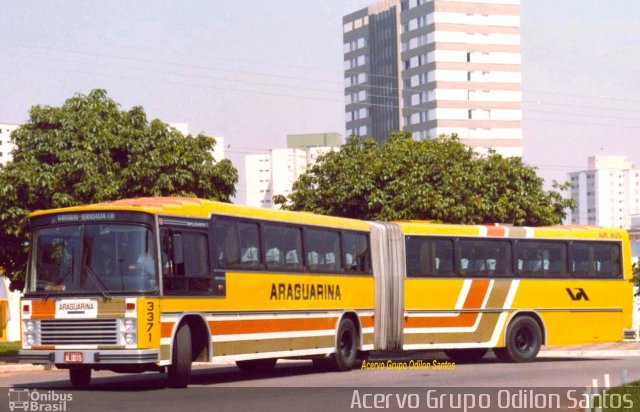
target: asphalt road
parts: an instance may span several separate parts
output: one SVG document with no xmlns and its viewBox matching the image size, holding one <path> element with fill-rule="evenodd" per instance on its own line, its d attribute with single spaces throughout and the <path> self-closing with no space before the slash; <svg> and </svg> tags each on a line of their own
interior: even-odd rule
<svg viewBox="0 0 640 412">
<path fill-rule="evenodd" d="M 561 393 L 562 403 L 560 410 L 570 410 L 575 399 L 565 396 L 568 390 L 579 400 L 594 378 L 600 387 L 604 385 L 604 375 L 608 373 L 610 385 L 618 385 L 622 379 L 640 380 L 640 358 L 540 358 L 529 364 L 500 363 L 490 356 L 479 363 L 450 365 L 434 363 L 447 361 L 444 356 L 413 354 L 399 358 L 380 357 L 377 369 L 361 369 L 348 372 L 319 372 L 307 361 L 280 361 L 275 370 L 267 374 L 253 375 L 242 372 L 232 365 L 200 366 L 195 368 L 189 389 L 165 389 L 162 374 L 154 373 L 123 375 L 106 372 L 94 372 L 91 387 L 86 390 L 72 390 L 68 381 L 68 372 L 61 370 L 6 373 L 0 376 L 0 385 L 8 392 L 7 399 L 18 396 L 16 391 L 28 389 L 34 406 L 42 410 L 87 411 L 190 411 L 339 411 L 381 406 L 389 410 L 415 409 L 422 410 L 465 410 L 456 401 L 467 397 L 476 407 L 469 404 L 467 410 L 498 410 L 498 406 L 509 406 L 508 410 L 537 410 L 541 408 L 522 409 L 514 405 L 537 406 L 531 403 L 535 395 L 542 401 L 549 399 L 549 410 L 557 410 L 547 392 Z M 9 404 L 0 394 L 0 411 L 9 409 Z M 482 404 L 483 399 L 491 404 Z"/>
</svg>

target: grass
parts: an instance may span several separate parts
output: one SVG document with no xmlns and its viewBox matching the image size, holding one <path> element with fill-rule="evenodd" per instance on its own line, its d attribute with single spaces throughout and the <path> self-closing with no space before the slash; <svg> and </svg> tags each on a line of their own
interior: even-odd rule
<svg viewBox="0 0 640 412">
<path fill-rule="evenodd" d="M 21 347 L 21 343 L 22 342 L 19 341 L 15 342 L 0 342 L 0 357 L 12 356 L 16 356 L 18 353 L 18 351 Z"/>
<path fill-rule="evenodd" d="M 603 412 L 634 411 L 640 410 L 640 381 L 636 381 L 622 386 L 612 388 L 606 391 L 606 395 L 602 399 Z"/>
</svg>

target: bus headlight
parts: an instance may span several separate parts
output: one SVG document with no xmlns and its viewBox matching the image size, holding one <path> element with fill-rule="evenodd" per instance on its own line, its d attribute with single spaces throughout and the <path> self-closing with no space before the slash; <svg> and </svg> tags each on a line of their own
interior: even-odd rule
<svg viewBox="0 0 640 412">
<path fill-rule="evenodd" d="M 27 333 L 25 336 L 26 336 L 26 342 L 28 346 L 32 346 L 36 343 L 36 339 L 34 334 Z"/>
<path fill-rule="evenodd" d="M 135 331 L 136 325 L 135 319 L 125 319 L 124 323 L 124 327 L 126 331 L 131 332 L 131 331 Z"/>
<path fill-rule="evenodd" d="M 133 333 L 127 333 L 124 335 L 125 339 L 125 343 L 129 345 L 134 344 L 135 342 L 135 334 Z"/>
<path fill-rule="evenodd" d="M 28 332 L 34 332 L 36 328 L 36 326 L 35 321 L 31 320 L 29 320 L 25 322 L 25 330 Z"/>
</svg>

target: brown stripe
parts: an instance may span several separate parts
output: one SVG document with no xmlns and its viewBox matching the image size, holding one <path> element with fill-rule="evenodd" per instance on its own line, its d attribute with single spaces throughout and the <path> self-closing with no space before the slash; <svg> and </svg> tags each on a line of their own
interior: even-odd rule
<svg viewBox="0 0 640 412">
<path fill-rule="evenodd" d="M 171 360 L 171 356 L 170 345 L 161 345 L 160 350 L 160 360 Z"/>
<path fill-rule="evenodd" d="M 483 313 L 477 329 L 475 332 L 455 333 L 428 333 L 404 334 L 403 340 L 405 344 L 431 344 L 454 343 L 468 343 L 473 342 L 484 343 L 489 341 L 493 335 L 499 319 L 500 313 Z M 495 282 L 486 306 L 487 309 L 502 309 L 506 300 L 512 281 L 510 280 L 499 280 Z"/>
<path fill-rule="evenodd" d="M 374 334 L 372 333 L 364 333 L 363 336 L 363 345 L 370 345 L 374 344 Z"/>
<path fill-rule="evenodd" d="M 441 327 L 468 327 L 474 325 L 479 314 L 478 312 L 460 312 L 457 316 L 451 317 L 405 317 L 404 328 L 418 328 Z M 463 309 L 479 309 L 486 296 L 490 281 L 485 279 L 473 281 L 465 301 L 463 305 Z"/>
<path fill-rule="evenodd" d="M 335 345 L 335 336 L 326 336 L 324 337 L 313 337 L 291 338 L 240 341 L 228 342 L 214 342 L 213 346 L 214 356 L 221 356 L 241 354 L 288 351 L 323 348 L 333 348 Z"/>
<path fill-rule="evenodd" d="M 337 324 L 337 318 L 320 318 L 278 319 L 227 320 L 221 321 L 210 321 L 209 326 L 213 335 L 246 334 L 259 333 L 305 331 L 335 329 Z"/>
<path fill-rule="evenodd" d="M 102 301 L 98 302 L 98 318 L 124 317 L 126 310 L 126 300 L 122 299 L 116 299 L 109 301 Z"/>
<path fill-rule="evenodd" d="M 54 350 L 56 346 L 52 345 L 37 345 L 35 346 L 31 346 L 31 349 L 34 350 Z"/>
</svg>

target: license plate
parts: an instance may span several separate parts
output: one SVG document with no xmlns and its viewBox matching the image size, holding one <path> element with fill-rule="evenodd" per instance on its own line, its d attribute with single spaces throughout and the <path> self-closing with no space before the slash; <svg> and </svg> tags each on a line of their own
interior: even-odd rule
<svg viewBox="0 0 640 412">
<path fill-rule="evenodd" d="M 83 361 L 83 353 L 81 352 L 64 352 L 64 362 L 67 363 L 82 363 Z"/>
</svg>

